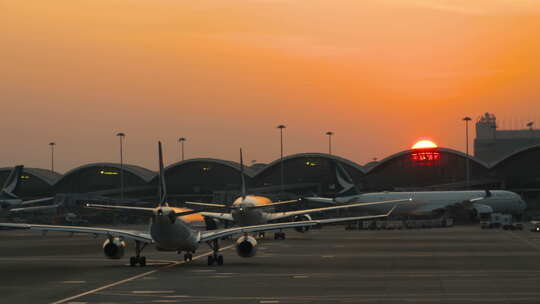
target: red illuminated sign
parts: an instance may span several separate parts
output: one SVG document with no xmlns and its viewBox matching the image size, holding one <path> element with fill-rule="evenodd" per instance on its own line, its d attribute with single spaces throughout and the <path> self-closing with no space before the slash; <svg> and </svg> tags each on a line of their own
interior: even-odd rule
<svg viewBox="0 0 540 304">
<path fill-rule="evenodd" d="M 418 149 L 413 152 L 410 155 L 412 162 L 417 165 L 425 165 L 430 166 L 434 165 L 440 161 L 440 153 L 434 149 Z"/>
</svg>

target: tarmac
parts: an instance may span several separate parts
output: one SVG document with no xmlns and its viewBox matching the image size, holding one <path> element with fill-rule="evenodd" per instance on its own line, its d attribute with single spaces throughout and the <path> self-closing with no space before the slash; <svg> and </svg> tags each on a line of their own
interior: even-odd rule
<svg viewBox="0 0 540 304">
<path fill-rule="evenodd" d="M 190 303 L 466 303 L 540 303 L 540 234 L 528 231 L 482 230 L 477 225 L 430 229 L 375 231 L 346 231 L 343 226 L 329 227 L 304 233 L 288 231 L 286 240 L 274 240 L 268 232 L 265 240 L 260 240 L 258 255 L 252 258 L 238 257 L 228 241 L 223 242 L 225 262 L 224 266 L 208 266 L 205 254 L 210 251 L 204 243 L 192 262 L 184 264 L 182 256 L 172 252 L 158 252 L 153 247 L 145 249 L 148 267 L 130 267 L 127 263 L 133 251 L 133 243 L 128 244 L 126 255 L 119 261 L 104 258 L 101 247 L 103 239 L 86 235 L 51 232 L 44 236 L 34 231 L 0 231 L 0 303 Z"/>
</svg>

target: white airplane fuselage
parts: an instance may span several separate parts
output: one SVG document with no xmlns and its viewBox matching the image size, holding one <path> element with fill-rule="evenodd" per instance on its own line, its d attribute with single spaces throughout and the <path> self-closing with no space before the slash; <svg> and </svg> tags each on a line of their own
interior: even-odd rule
<svg viewBox="0 0 540 304">
<path fill-rule="evenodd" d="M 477 204 L 491 207 L 494 212 L 521 215 L 526 208 L 526 204 L 519 195 L 513 192 L 501 190 L 496 190 L 490 191 L 491 196 L 485 197 L 487 192 L 478 190 L 472 190 L 470 191 L 436 191 L 414 192 L 383 192 L 367 193 L 346 197 L 336 198 L 336 202 L 340 203 L 359 202 L 371 202 L 401 199 L 413 199 L 409 202 L 399 203 L 394 213 L 398 215 L 429 213 L 432 210 L 442 209 L 456 204 L 462 202 L 483 197 L 486 198 L 476 201 Z M 379 211 L 385 211 L 389 206 L 380 205 L 366 206 L 366 210 Z"/>
<path fill-rule="evenodd" d="M 180 251 L 193 252 L 199 247 L 199 232 L 197 228 L 202 229 L 202 224 L 204 224 L 204 220 L 201 216 L 196 214 L 184 216 L 170 216 L 171 213 L 174 214 L 176 208 L 166 207 L 161 207 L 156 215 L 151 219 L 149 231 L 152 238 L 156 244 L 157 247 L 163 250 Z"/>
<path fill-rule="evenodd" d="M 238 198 L 234 201 L 232 206 L 233 208 L 231 214 L 235 222 L 239 226 L 244 226 L 259 225 L 268 223 L 268 218 L 267 211 L 273 211 L 271 207 L 265 208 L 252 208 L 270 204 L 273 202 L 271 200 L 265 197 L 250 195 L 246 195 L 248 196 Z"/>
</svg>

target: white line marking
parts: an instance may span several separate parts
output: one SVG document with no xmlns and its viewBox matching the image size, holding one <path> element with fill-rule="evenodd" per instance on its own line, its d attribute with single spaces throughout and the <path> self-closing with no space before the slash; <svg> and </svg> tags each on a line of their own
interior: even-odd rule
<svg viewBox="0 0 540 304">
<path fill-rule="evenodd" d="M 533 247 L 537 250 L 540 250 L 540 246 L 537 244 L 515 233 L 509 232 L 506 233 L 508 234 L 528 245 Z"/>
<path fill-rule="evenodd" d="M 185 263 L 184 261 L 178 261 L 173 263 L 159 268 L 119 281 L 88 291 L 83 293 L 53 302 L 50 304 L 60 304 L 65 303 L 78 298 L 98 292 L 103 290 L 123 284 L 149 275 Z M 208 252 L 192 258 L 195 260 L 212 254 L 212 251 Z M 222 248 L 220 251 L 223 251 L 232 248 L 234 244 Z"/>
<path fill-rule="evenodd" d="M 196 269 L 198 270 L 193 270 L 190 272 L 199 273 L 203 273 L 214 272 L 217 270 L 213 269 Z"/>
<path fill-rule="evenodd" d="M 302 279 L 309 278 L 309 276 L 303 275 L 296 275 L 298 276 L 293 276 L 294 279 Z"/>
<path fill-rule="evenodd" d="M 163 291 L 155 290 L 150 290 L 144 291 L 146 290 L 142 290 L 140 291 L 132 291 L 133 294 L 156 294 L 173 293 L 176 291 L 172 290 L 161 290 Z"/>
</svg>

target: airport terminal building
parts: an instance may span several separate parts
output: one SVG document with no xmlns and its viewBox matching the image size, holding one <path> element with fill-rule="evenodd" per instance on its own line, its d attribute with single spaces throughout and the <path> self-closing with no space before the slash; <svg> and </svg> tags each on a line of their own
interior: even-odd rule
<svg viewBox="0 0 540 304">
<path fill-rule="evenodd" d="M 522 194 L 532 208 L 537 208 L 537 202 L 540 192 L 540 145 L 535 145 L 517 151 L 495 162 L 487 162 L 452 149 L 445 148 L 413 149 L 397 152 L 367 167 L 335 155 L 320 153 L 305 153 L 290 155 L 265 165 L 258 164 L 255 168 L 246 168 L 245 176 L 251 192 L 269 196 L 275 199 L 286 199 L 302 196 L 335 196 L 341 190 L 336 174 L 336 164 L 340 164 L 352 178 L 360 191 L 405 191 L 483 189 L 506 189 Z M 17 194 L 26 199 L 30 199 L 62 193 L 92 193 L 103 196 L 120 197 L 122 173 L 124 181 L 123 191 L 124 197 L 153 201 L 157 192 L 157 173 L 148 169 L 133 165 L 110 163 L 92 163 L 75 168 L 62 175 L 45 169 L 25 168 Z M 186 200 L 223 202 L 232 200 L 240 192 L 240 166 L 237 162 L 208 158 L 195 158 L 171 164 L 165 168 L 169 199 L 174 202 L 181 202 Z M 6 179 L 11 167 L 0 168 L 0 182 Z M 469 171 L 467 180 L 467 166 Z"/>
<path fill-rule="evenodd" d="M 479 118 L 476 124 L 476 137 L 474 141 L 474 145 L 475 157 L 489 163 L 497 161 L 515 152 L 524 148 L 536 145 L 540 145 L 540 130 L 533 128 L 534 122 L 527 123 L 528 128 L 524 129 L 503 130 L 499 128 L 495 114 L 486 113 Z"/>
<path fill-rule="evenodd" d="M 404 150 L 364 165 L 338 156 L 324 153 L 304 153 L 289 155 L 266 164 L 255 164 L 244 169 L 245 178 L 251 193 L 267 196 L 275 200 L 292 199 L 302 196 L 335 196 L 342 190 L 336 174 L 337 163 L 346 171 L 360 192 L 486 189 L 506 189 L 521 194 L 532 210 L 540 209 L 540 130 L 534 130 L 531 122 L 529 130 L 497 130 L 496 117 L 486 112 L 476 123 L 475 155 L 471 156 L 459 151 L 442 147 L 433 147 Z M 112 163 L 90 163 L 74 168 L 63 174 L 40 168 L 25 168 L 17 194 L 25 200 L 61 194 L 92 194 L 108 197 L 155 201 L 158 182 L 157 172 L 135 165 Z M 173 202 L 193 201 L 210 202 L 230 202 L 239 195 L 241 181 L 240 174 L 240 163 L 212 158 L 194 158 L 171 164 L 165 168 L 169 200 Z M 5 181 L 12 167 L 0 168 L 0 182 Z"/>
</svg>

